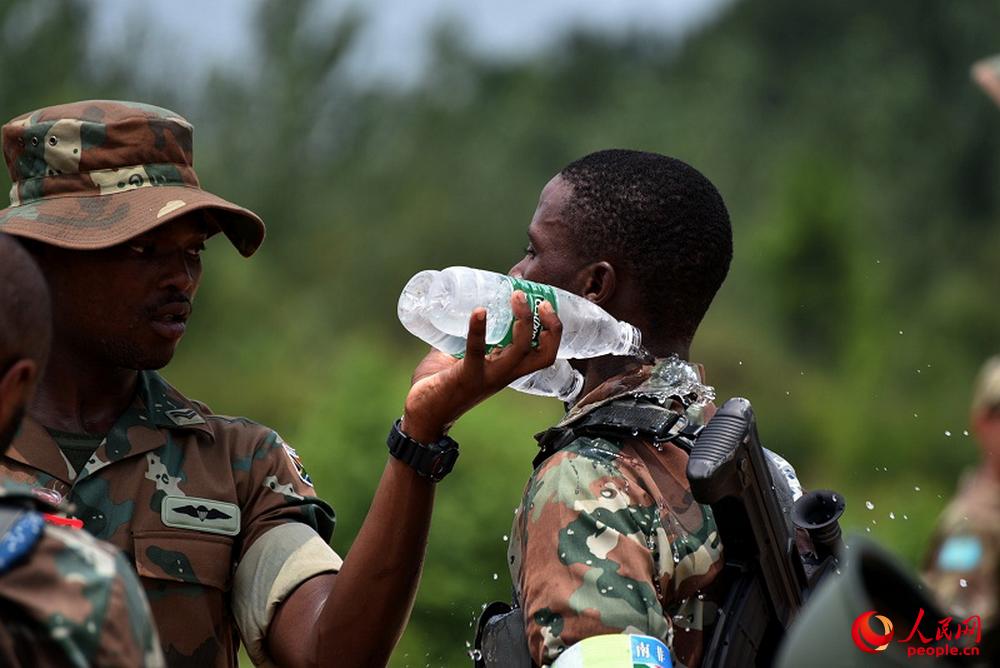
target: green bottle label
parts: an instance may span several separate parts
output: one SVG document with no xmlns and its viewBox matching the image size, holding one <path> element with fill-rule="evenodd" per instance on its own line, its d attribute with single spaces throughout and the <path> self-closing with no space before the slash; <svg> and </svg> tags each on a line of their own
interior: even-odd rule
<svg viewBox="0 0 1000 668">
<path fill-rule="evenodd" d="M 508 277 L 514 291 L 519 290 L 525 293 L 532 313 L 532 347 L 537 347 L 541 329 L 541 324 L 538 309 L 543 301 L 548 301 L 552 306 L 554 311 L 558 313 L 558 303 L 555 291 L 551 286 L 513 277 Z M 512 343 L 514 322 L 512 318 L 510 326 L 499 342 L 487 346 L 487 354 L 495 349 L 504 347 Z"/>
<path fill-rule="evenodd" d="M 506 277 L 512 286 L 513 290 L 520 290 L 525 293 L 532 312 L 532 347 L 537 347 L 542 326 L 538 312 L 538 308 L 543 301 L 547 301 L 552 305 L 554 312 L 558 313 L 558 302 L 555 291 L 551 286 L 513 277 Z M 494 350 L 505 347 L 512 342 L 514 322 L 512 318 L 511 323 L 503 337 L 497 343 L 486 345 L 486 351 L 487 355 Z M 460 359 L 464 356 L 464 351 L 453 356 Z"/>
</svg>

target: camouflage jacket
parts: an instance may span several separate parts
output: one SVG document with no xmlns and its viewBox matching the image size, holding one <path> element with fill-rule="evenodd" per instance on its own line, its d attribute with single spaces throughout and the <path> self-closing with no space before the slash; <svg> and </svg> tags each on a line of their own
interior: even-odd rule
<svg viewBox="0 0 1000 668">
<path fill-rule="evenodd" d="M 942 604 L 956 615 L 966 618 L 971 615 L 979 615 L 984 629 L 997 626 L 997 600 L 1000 595 L 1000 482 L 984 468 L 964 475 L 958 494 L 945 509 L 936 528 L 926 560 L 924 577 Z"/>
<path fill-rule="evenodd" d="M 255 663 L 268 662 L 262 645 L 275 608 L 298 584 L 319 573 L 338 571 L 341 561 L 328 545 L 335 521 L 332 509 L 318 498 L 295 453 L 274 431 L 245 419 L 213 415 L 205 405 L 186 399 L 154 372 L 142 372 L 134 402 L 117 421 L 78 476 L 44 427 L 28 418 L 0 465 L 1 472 L 21 482 L 53 490 L 70 501 L 89 532 L 121 549 L 137 571 L 149 600 L 169 666 L 236 666 L 240 635 Z"/>
<path fill-rule="evenodd" d="M 119 551 L 108 544 L 98 541 L 82 530 L 54 526 L 45 522 L 42 513 L 57 510 L 35 498 L 27 487 L 0 485 L 0 513 L 3 517 L 4 530 L 0 540 L 0 666 L 42 668 L 51 666 L 144 668 L 160 668 L 164 663 L 148 605 L 137 577 Z"/>
<path fill-rule="evenodd" d="M 646 634 L 665 640 L 673 649 L 675 666 L 696 666 L 701 661 L 703 628 L 714 621 L 717 609 L 710 586 L 722 568 L 722 548 L 710 508 L 694 502 L 686 478 L 687 453 L 669 443 L 658 447 L 637 437 L 618 441 L 580 436 L 539 465 L 528 482 L 513 524 L 508 558 L 516 595 L 524 611 L 530 654 L 537 665 L 549 665 L 565 648 L 589 636 L 626 632 Z M 559 425 L 569 425 L 596 407 L 623 397 L 640 395 L 652 398 L 700 423 L 711 408 L 711 389 L 700 385 L 692 366 L 673 358 L 610 379 L 581 399 Z M 702 393 L 701 402 L 688 402 L 693 391 Z"/>
</svg>

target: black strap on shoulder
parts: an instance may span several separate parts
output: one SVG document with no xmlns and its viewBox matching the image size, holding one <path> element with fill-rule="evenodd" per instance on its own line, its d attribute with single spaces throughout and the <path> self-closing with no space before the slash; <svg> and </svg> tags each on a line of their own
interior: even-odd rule
<svg viewBox="0 0 1000 668">
<path fill-rule="evenodd" d="M 684 415 L 653 401 L 630 396 L 630 398 L 601 405 L 572 422 L 562 426 L 554 427 L 535 436 L 541 450 L 532 463 L 535 468 L 556 452 L 567 446 L 578 437 L 598 437 L 612 439 L 639 438 L 657 443 L 671 442 L 689 453 L 694 441 L 702 427 L 690 423 Z"/>
</svg>

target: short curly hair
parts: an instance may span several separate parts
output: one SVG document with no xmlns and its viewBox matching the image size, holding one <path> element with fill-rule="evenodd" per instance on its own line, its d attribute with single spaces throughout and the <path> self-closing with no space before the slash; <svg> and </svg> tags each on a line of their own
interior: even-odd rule
<svg viewBox="0 0 1000 668">
<path fill-rule="evenodd" d="M 577 234 L 583 254 L 594 259 L 605 259 L 633 276 L 640 287 L 642 306 L 648 313 L 653 327 L 669 327 L 674 330 L 662 337 L 690 341 L 727 274 L 732 257 L 732 231 L 728 212 L 720 193 L 704 175 L 682 161 L 655 153 L 618 149 L 594 152 L 571 163 L 559 175 L 573 187 L 566 205 L 565 220 Z"/>
</svg>

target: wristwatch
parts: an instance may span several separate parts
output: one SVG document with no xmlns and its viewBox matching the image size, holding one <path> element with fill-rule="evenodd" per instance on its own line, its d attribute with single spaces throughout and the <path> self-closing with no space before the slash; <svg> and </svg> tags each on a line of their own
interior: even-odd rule
<svg viewBox="0 0 1000 668">
<path fill-rule="evenodd" d="M 397 419 L 392 426 L 388 435 L 387 443 L 390 454 L 405 463 L 412 468 L 420 475 L 429 479 L 434 482 L 438 482 L 451 472 L 459 455 L 459 447 L 457 442 L 446 435 L 434 443 L 426 444 L 418 442 L 400 430 L 401 419 Z"/>
</svg>

